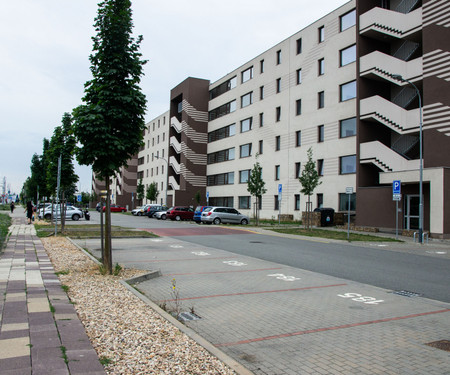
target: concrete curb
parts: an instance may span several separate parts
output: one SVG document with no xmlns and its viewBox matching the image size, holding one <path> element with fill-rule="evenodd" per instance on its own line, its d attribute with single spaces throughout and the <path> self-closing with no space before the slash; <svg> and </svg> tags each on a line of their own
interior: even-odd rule
<svg viewBox="0 0 450 375">
<path fill-rule="evenodd" d="M 148 298 L 131 286 L 128 282 L 134 279 L 130 279 L 128 280 L 121 280 L 120 283 L 126 287 L 131 292 L 149 306 L 156 312 L 169 322 L 196 342 L 214 356 L 223 362 L 232 369 L 239 375 L 253 375 L 255 374 L 217 348 L 194 331 L 173 317 Z"/>
</svg>

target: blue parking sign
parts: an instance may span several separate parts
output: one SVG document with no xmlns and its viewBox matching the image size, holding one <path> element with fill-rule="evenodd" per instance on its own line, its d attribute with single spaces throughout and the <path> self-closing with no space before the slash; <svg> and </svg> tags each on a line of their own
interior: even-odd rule
<svg viewBox="0 0 450 375">
<path fill-rule="evenodd" d="M 393 186 L 393 192 L 394 196 L 396 194 L 401 194 L 401 181 L 399 180 L 394 180 L 393 183 L 392 188 Z"/>
</svg>

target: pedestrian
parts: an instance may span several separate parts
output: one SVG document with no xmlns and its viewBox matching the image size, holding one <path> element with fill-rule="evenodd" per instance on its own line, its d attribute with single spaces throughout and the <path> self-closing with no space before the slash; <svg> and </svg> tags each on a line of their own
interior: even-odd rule
<svg viewBox="0 0 450 375">
<path fill-rule="evenodd" d="M 11 213 L 11 215 L 14 211 L 15 207 L 14 201 L 11 201 L 10 205 Z"/>
<path fill-rule="evenodd" d="M 28 224 L 31 224 L 33 215 L 33 206 L 31 201 L 28 201 L 27 204 L 27 206 L 24 212 L 26 212 L 26 215 L 28 220 Z"/>
</svg>

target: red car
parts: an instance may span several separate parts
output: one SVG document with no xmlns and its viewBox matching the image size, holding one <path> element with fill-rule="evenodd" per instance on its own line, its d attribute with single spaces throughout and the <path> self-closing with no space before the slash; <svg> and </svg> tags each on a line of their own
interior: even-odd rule
<svg viewBox="0 0 450 375">
<path fill-rule="evenodd" d="M 127 211 L 126 207 L 121 206 L 113 204 L 111 205 L 110 206 L 110 212 L 127 212 Z M 103 212 L 105 212 L 106 208 L 106 206 L 103 207 Z"/>
<path fill-rule="evenodd" d="M 167 219 L 176 220 L 178 221 L 183 220 L 192 220 L 194 215 L 194 210 L 192 207 L 182 206 L 176 206 L 171 209 L 167 211 L 166 215 Z"/>
</svg>

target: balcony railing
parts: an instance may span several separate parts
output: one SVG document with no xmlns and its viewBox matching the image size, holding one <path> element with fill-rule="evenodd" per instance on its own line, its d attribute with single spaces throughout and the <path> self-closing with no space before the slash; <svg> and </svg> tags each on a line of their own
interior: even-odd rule
<svg viewBox="0 0 450 375">
<path fill-rule="evenodd" d="M 182 125 L 180 121 L 175 117 L 175 116 L 171 118 L 171 126 L 179 133 L 181 133 L 182 129 Z"/>
<path fill-rule="evenodd" d="M 393 74 L 400 74 L 405 78 L 411 81 L 415 81 L 422 78 L 423 73 L 422 62 L 422 56 L 411 61 L 405 61 L 378 51 L 375 51 L 360 58 L 360 76 L 366 76 L 375 75 L 383 78 L 397 84 L 400 82 L 392 77 Z"/>
<path fill-rule="evenodd" d="M 180 154 L 181 150 L 182 149 L 181 144 L 177 139 L 177 138 L 173 136 L 171 137 L 170 138 L 170 144 L 177 153 Z"/>
</svg>

